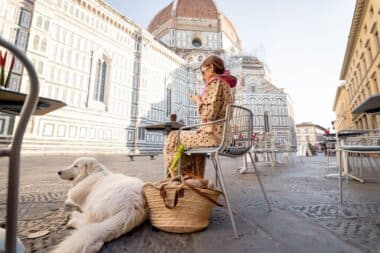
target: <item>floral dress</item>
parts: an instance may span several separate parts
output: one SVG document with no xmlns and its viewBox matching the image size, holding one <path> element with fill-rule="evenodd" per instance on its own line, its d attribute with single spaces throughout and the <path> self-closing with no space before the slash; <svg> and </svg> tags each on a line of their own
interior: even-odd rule
<svg viewBox="0 0 380 253">
<path fill-rule="evenodd" d="M 228 105 L 233 104 L 233 96 L 229 84 L 219 78 L 214 78 L 207 86 L 204 93 L 201 97 L 201 101 L 197 105 L 198 114 L 201 118 L 201 122 L 204 123 L 225 118 L 226 109 Z M 194 131 L 181 131 L 180 142 L 183 145 L 187 148 L 206 147 L 218 146 L 221 141 L 223 130 L 223 123 L 215 123 L 215 124 L 203 126 Z M 191 156 L 183 155 L 181 159 L 181 168 L 182 174 L 190 174 L 202 177 L 204 176 L 205 166 L 205 155 L 193 155 Z M 178 141 L 178 131 L 172 131 L 169 135 L 166 140 L 165 146 L 163 151 L 166 168 L 170 166 L 175 155 L 179 144 Z"/>
</svg>

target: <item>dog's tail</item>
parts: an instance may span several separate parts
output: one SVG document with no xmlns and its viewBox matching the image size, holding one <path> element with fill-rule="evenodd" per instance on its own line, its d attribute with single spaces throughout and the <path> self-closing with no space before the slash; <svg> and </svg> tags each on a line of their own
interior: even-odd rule
<svg viewBox="0 0 380 253">
<path fill-rule="evenodd" d="M 84 225 L 77 230 L 76 230 L 67 238 L 63 242 L 59 244 L 57 248 L 52 251 L 52 253 L 94 253 L 100 251 L 104 243 L 116 238 L 125 233 L 131 230 L 138 225 L 142 223 L 145 219 L 146 214 L 141 214 L 137 212 L 135 216 L 125 210 L 122 210 L 113 216 L 101 222 L 97 223 L 92 223 Z"/>
</svg>

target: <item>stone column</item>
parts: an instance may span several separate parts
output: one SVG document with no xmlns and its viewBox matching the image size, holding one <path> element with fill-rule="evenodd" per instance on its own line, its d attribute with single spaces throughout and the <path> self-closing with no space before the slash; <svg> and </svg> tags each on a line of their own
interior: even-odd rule
<svg viewBox="0 0 380 253">
<path fill-rule="evenodd" d="M 375 116 L 376 124 L 376 128 L 380 128 L 380 115 L 375 115 L 374 118 Z"/>
<path fill-rule="evenodd" d="M 362 127 L 362 129 L 368 129 L 368 125 L 365 117 L 364 115 L 361 119 Z"/>
<path fill-rule="evenodd" d="M 366 122 L 369 130 L 370 130 L 374 129 L 372 120 L 372 116 L 367 114 L 368 115 L 365 115 Z"/>
</svg>

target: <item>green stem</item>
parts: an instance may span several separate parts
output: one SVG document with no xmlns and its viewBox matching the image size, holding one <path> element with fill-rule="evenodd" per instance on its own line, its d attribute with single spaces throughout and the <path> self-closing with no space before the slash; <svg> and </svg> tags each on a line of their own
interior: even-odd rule
<svg viewBox="0 0 380 253">
<path fill-rule="evenodd" d="M 4 74 L 5 70 L 4 72 L 4 66 L 1 67 L 0 78 L 0 86 L 4 86 Z"/>
</svg>

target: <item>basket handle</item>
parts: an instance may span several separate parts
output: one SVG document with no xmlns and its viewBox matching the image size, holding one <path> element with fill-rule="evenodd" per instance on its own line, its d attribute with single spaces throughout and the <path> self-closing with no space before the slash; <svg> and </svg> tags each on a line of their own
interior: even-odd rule
<svg viewBox="0 0 380 253">
<path fill-rule="evenodd" d="M 181 196 L 183 196 L 183 192 L 184 193 L 182 188 L 175 191 L 175 194 L 173 204 L 174 205 L 170 206 L 167 200 L 167 194 L 164 188 L 165 185 L 162 185 L 159 190 L 160 190 L 160 195 L 163 200 L 164 204 L 165 204 L 166 208 L 170 209 L 174 209 L 177 205 L 178 201 L 178 198 Z"/>
<path fill-rule="evenodd" d="M 183 180 L 183 184 L 188 187 L 196 193 L 202 197 L 206 199 L 210 202 L 220 207 L 224 207 L 224 205 L 214 200 L 205 194 L 195 187 L 186 182 L 186 180 Z M 222 194 L 224 198 L 224 193 L 222 193 Z"/>
</svg>

